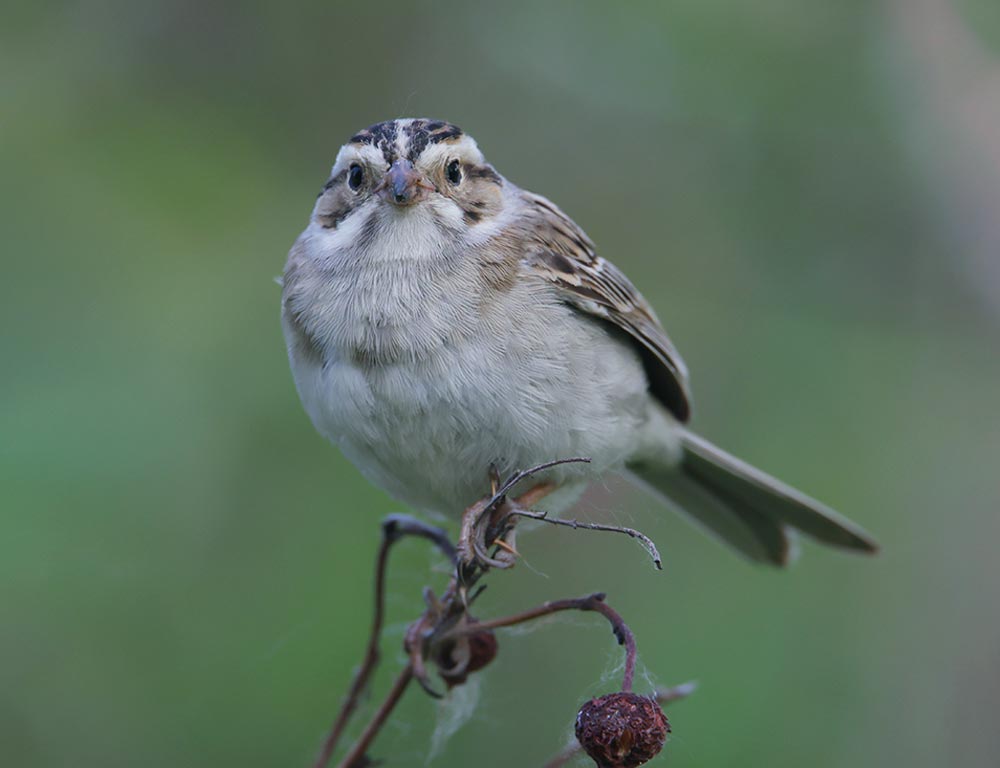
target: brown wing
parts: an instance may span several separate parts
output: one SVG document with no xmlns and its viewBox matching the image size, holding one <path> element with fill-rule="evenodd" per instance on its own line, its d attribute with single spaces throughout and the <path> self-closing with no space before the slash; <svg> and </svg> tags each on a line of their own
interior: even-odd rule
<svg viewBox="0 0 1000 768">
<path fill-rule="evenodd" d="M 593 244 L 576 224 L 552 203 L 544 198 L 530 193 L 523 193 L 532 211 L 527 237 L 528 245 L 525 264 L 528 269 L 558 286 L 566 301 L 576 308 L 624 330 L 637 345 L 643 360 L 652 392 L 680 422 L 687 422 L 692 410 L 686 366 L 661 326 L 652 309 L 623 273 L 612 264 L 596 254 Z"/>
</svg>

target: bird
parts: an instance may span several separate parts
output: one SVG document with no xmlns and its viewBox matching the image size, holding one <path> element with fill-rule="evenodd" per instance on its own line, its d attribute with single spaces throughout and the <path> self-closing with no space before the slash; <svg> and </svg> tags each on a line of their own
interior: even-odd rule
<svg viewBox="0 0 1000 768">
<path fill-rule="evenodd" d="M 690 429 L 692 402 L 687 367 L 651 307 L 622 271 L 601 255 L 585 232 L 549 199 L 516 186 L 487 162 L 475 140 L 452 122 L 407 117 L 381 122 L 355 133 L 340 149 L 305 228 L 290 248 L 282 278 L 282 326 L 295 385 L 304 408 L 318 432 L 334 443 L 368 480 L 411 508 L 437 517 L 453 515 L 483 495 L 489 468 L 500 475 L 558 458 L 584 456 L 590 463 L 560 463 L 539 477 L 539 505 L 554 515 L 572 505 L 593 480 L 620 473 L 754 562 L 784 566 L 794 557 L 796 533 L 841 549 L 873 554 L 879 546 L 862 528 L 821 503 L 727 453 Z"/>
</svg>

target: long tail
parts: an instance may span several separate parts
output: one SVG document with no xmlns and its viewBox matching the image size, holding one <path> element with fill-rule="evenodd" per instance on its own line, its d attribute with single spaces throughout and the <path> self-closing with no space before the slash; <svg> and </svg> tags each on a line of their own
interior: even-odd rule
<svg viewBox="0 0 1000 768">
<path fill-rule="evenodd" d="M 668 468 L 650 462 L 637 462 L 628 466 L 631 473 L 643 482 L 752 560 L 783 566 L 789 563 L 793 555 L 791 529 L 795 529 L 820 542 L 845 549 L 869 553 L 878 551 L 878 544 L 861 528 L 822 504 L 728 454 L 702 438 L 685 430 L 682 434 L 683 456 L 680 465 Z"/>
</svg>

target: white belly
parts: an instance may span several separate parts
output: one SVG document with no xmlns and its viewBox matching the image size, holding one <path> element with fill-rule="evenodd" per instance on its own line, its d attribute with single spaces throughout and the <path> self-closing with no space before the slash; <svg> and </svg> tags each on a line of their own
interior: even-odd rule
<svg viewBox="0 0 1000 768">
<path fill-rule="evenodd" d="M 580 318 L 564 304 L 533 305 L 533 313 L 503 318 L 506 328 L 484 327 L 482 332 L 414 359 L 372 365 L 325 351 L 325 360 L 292 354 L 292 367 L 304 406 L 318 430 L 337 444 L 370 480 L 404 502 L 421 509 L 456 515 L 488 490 L 488 469 L 495 465 L 502 475 L 552 459 L 587 455 L 593 463 L 558 470 L 549 477 L 560 482 L 586 479 L 621 465 L 635 449 L 650 408 L 645 376 L 635 351 L 592 321 Z M 551 334 L 552 327 L 575 328 L 575 333 Z"/>
</svg>

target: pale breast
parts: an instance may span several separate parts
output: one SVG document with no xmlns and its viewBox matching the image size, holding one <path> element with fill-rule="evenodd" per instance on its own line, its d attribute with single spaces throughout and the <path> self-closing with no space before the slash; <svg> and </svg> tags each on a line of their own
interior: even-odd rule
<svg viewBox="0 0 1000 768">
<path fill-rule="evenodd" d="M 410 336 L 397 327 L 391 349 L 407 348 L 412 352 L 373 362 L 350 345 L 314 354 L 296 338 L 295 324 L 286 321 L 292 365 L 302 402 L 318 430 L 335 442 L 371 481 L 417 508 L 456 513 L 487 490 L 487 472 L 492 464 L 503 473 L 556 458 L 588 455 L 594 463 L 584 469 L 572 468 L 563 473 L 591 475 L 621 464 L 632 449 L 649 405 L 645 377 L 637 353 L 598 324 L 583 318 L 555 298 L 544 284 L 510 294 L 502 304 L 477 313 L 475 322 L 429 340 L 424 327 Z"/>
</svg>

